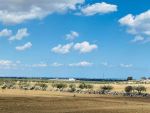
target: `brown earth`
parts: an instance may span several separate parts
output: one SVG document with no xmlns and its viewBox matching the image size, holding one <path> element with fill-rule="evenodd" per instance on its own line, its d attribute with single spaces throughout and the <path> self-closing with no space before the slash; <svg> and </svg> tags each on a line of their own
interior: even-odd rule
<svg viewBox="0 0 150 113">
<path fill-rule="evenodd" d="M 135 98 L 111 96 L 92 95 L 82 94 L 76 94 L 75 98 L 73 95 L 75 94 L 56 92 L 29 91 L 9 90 L 5 90 L 0 93 L 0 113 L 150 113 L 150 98 Z"/>
</svg>

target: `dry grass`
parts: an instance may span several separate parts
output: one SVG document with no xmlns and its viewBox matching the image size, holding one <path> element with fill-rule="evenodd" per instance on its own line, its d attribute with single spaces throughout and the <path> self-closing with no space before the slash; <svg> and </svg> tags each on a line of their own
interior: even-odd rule
<svg viewBox="0 0 150 113">
<path fill-rule="evenodd" d="M 127 86 L 131 85 L 132 86 L 136 86 L 141 85 L 146 87 L 147 91 L 147 93 L 150 93 L 150 84 L 109 84 L 110 85 L 114 87 L 113 91 L 119 91 L 120 92 L 125 90 L 123 89 Z M 94 86 L 96 90 L 100 88 L 100 86 L 107 85 L 109 85 L 107 84 L 94 84 Z"/>
<path fill-rule="evenodd" d="M 47 91 L 33 91 L 13 90 L 5 90 L 4 92 L 0 91 L 0 113 L 150 113 L 150 98 L 135 98 L 121 97 L 113 96 L 115 97 L 109 96 L 92 95 L 82 94 L 76 94 L 76 97 L 73 97 L 74 94 L 70 93 L 51 92 Z"/>
</svg>

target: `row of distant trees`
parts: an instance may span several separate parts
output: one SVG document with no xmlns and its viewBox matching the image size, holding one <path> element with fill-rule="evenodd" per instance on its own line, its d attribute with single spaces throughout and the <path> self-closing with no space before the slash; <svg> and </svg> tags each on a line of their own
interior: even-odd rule
<svg viewBox="0 0 150 113">
<path fill-rule="evenodd" d="M 141 80 L 145 80 L 149 79 L 150 81 L 150 77 L 141 77 Z M 129 80 L 133 80 L 133 78 L 134 77 L 131 76 L 127 77 L 128 82 Z"/>
<path fill-rule="evenodd" d="M 77 91 L 76 90 L 76 88 L 85 89 L 90 89 L 88 90 L 93 89 L 93 85 L 89 84 L 85 84 L 84 82 L 80 84 L 79 85 L 77 88 L 76 84 L 71 84 L 69 85 L 70 91 L 71 92 Z M 53 88 L 57 88 L 58 89 L 63 90 L 63 89 L 68 87 L 68 85 L 64 83 L 53 83 L 52 86 Z"/>
</svg>

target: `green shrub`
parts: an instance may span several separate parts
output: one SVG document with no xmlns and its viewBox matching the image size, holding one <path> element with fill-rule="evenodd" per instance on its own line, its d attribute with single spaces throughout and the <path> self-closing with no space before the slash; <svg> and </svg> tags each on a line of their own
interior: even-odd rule
<svg viewBox="0 0 150 113">
<path fill-rule="evenodd" d="M 81 83 L 80 85 L 79 83 L 79 88 L 82 89 L 93 89 L 93 85 L 89 84 Z"/>
<path fill-rule="evenodd" d="M 131 86 L 126 86 L 124 90 L 125 90 L 126 93 L 131 93 L 133 91 L 133 87 Z"/>
<path fill-rule="evenodd" d="M 79 83 L 79 88 L 82 89 L 86 89 L 87 87 L 85 83 L 81 83 L 80 85 Z"/>
<path fill-rule="evenodd" d="M 146 92 L 146 90 L 145 86 L 139 86 L 135 87 L 135 89 L 138 93 L 139 94 L 143 93 L 141 92 Z"/>
<path fill-rule="evenodd" d="M 114 88 L 113 87 L 109 85 L 105 85 L 100 87 L 102 89 L 100 90 L 106 91 L 110 91 Z"/>
<path fill-rule="evenodd" d="M 62 89 L 67 88 L 67 84 L 63 83 L 53 83 L 52 85 L 53 89 L 54 87 L 60 89 L 64 90 Z"/>
<path fill-rule="evenodd" d="M 70 84 L 69 87 L 71 92 L 75 92 L 76 90 L 76 85 L 74 84 Z"/>
</svg>

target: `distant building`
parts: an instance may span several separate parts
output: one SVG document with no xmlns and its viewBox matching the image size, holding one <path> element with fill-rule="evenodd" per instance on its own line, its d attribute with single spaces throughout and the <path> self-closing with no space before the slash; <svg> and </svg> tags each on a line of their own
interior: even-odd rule
<svg viewBox="0 0 150 113">
<path fill-rule="evenodd" d="M 69 78 L 69 81 L 75 81 L 77 80 L 73 78 Z"/>
<path fill-rule="evenodd" d="M 55 79 L 50 79 L 48 80 L 60 81 L 76 81 L 76 79 L 72 78 L 53 78 Z"/>
</svg>

